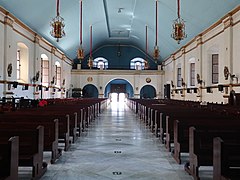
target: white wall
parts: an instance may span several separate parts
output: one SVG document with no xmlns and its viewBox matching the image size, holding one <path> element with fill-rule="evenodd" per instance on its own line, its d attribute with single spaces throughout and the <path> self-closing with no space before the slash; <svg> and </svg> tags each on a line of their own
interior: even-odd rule
<svg viewBox="0 0 240 180">
<path fill-rule="evenodd" d="M 177 51 L 169 58 L 164 61 L 164 69 L 165 71 L 164 84 L 171 84 L 172 80 L 174 87 L 172 87 L 172 98 L 177 99 L 199 101 L 215 102 L 220 103 L 227 103 L 228 101 L 229 94 L 232 89 L 240 94 L 240 85 L 236 78 L 232 80 L 230 78 L 226 81 L 223 72 L 226 65 L 229 69 L 230 73 L 235 75 L 238 78 L 240 78 L 240 60 L 239 62 L 240 56 L 240 9 L 238 6 L 237 8 L 210 27 L 197 36 Z M 219 54 L 219 80 L 218 84 L 212 84 L 212 72 L 211 55 L 215 53 Z M 189 62 L 193 57 L 195 60 L 195 75 L 199 74 L 204 83 L 198 84 L 196 79 L 195 86 L 190 86 L 190 69 Z M 182 68 L 182 76 L 187 85 L 186 87 L 176 87 L 177 83 L 177 70 L 178 66 Z M 192 93 L 193 89 L 190 91 L 191 93 L 186 93 L 188 88 L 198 88 L 198 93 Z M 218 85 L 223 85 L 226 87 L 223 92 L 218 91 Z M 206 87 L 211 87 L 212 93 L 206 93 Z M 179 90 L 177 94 L 175 89 Z M 180 94 L 180 90 L 184 92 Z"/>
<path fill-rule="evenodd" d="M 142 87 L 146 85 L 150 85 L 154 87 L 156 91 L 158 99 L 159 98 L 163 98 L 163 88 L 162 84 L 163 72 L 161 71 L 149 71 L 151 70 L 145 71 L 140 71 L 124 70 L 120 71 L 108 70 L 73 70 L 72 73 L 72 88 L 83 88 L 85 85 L 90 84 L 95 85 L 98 89 L 100 97 L 104 95 L 105 89 L 109 82 L 110 82 L 115 79 L 123 79 L 129 82 L 133 88 L 134 93 L 134 97 L 136 98 L 140 97 L 140 91 Z M 152 82 L 148 83 L 146 82 L 146 78 L 150 78 Z M 88 81 L 91 77 L 92 81 Z M 101 85 L 102 89 L 99 89 Z"/>
<path fill-rule="evenodd" d="M 18 22 L 14 16 L 7 17 L 4 13 L 0 11 L 0 76 L 0 97 L 21 97 L 38 99 L 39 98 L 62 98 L 66 97 L 65 89 L 70 89 L 71 76 L 72 60 L 68 58 L 60 51 L 44 39 L 42 38 L 24 24 L 18 24 Z M 41 80 L 41 72 L 38 82 L 31 81 L 38 71 L 42 72 L 41 71 L 41 54 L 45 54 L 48 56 L 50 68 L 49 73 L 49 80 L 51 80 L 55 72 L 55 62 L 57 61 L 61 64 L 62 76 L 61 83 L 64 76 L 66 84 L 63 87 L 62 83 L 60 87 L 56 87 L 50 84 L 46 87 L 49 87 L 49 91 L 45 91 L 45 87 L 43 87 L 43 91 L 39 91 L 38 85 L 41 85 L 40 78 Z M 28 49 L 21 54 L 23 58 L 27 59 L 27 61 L 21 63 L 21 67 L 24 67 L 24 71 L 21 72 L 22 79 L 17 81 L 16 69 L 17 49 L 19 48 L 18 43 L 24 44 Z M 13 71 L 11 77 L 6 76 L 8 75 L 6 70 L 9 63 L 12 63 L 13 67 Z M 19 84 L 16 89 L 12 87 L 8 88 L 8 84 L 12 84 L 16 80 Z M 29 85 L 28 90 L 23 90 L 24 85 Z M 55 93 L 52 89 L 56 89 Z M 62 91 L 58 91 L 59 88 Z"/>
</svg>

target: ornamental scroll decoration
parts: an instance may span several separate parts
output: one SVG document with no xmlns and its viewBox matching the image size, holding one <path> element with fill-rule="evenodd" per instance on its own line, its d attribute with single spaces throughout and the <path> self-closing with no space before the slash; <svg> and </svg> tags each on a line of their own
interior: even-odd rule
<svg viewBox="0 0 240 180">
<path fill-rule="evenodd" d="M 200 75 L 198 73 L 197 75 L 197 82 L 198 84 L 202 84 L 203 81 L 200 79 Z"/>
<path fill-rule="evenodd" d="M 8 64 L 7 70 L 8 76 L 9 77 L 11 77 L 12 73 L 12 63 Z"/>
<path fill-rule="evenodd" d="M 227 66 L 225 66 L 224 69 L 224 74 L 225 80 L 229 80 L 228 79 L 230 73 L 229 70 Z"/>
</svg>

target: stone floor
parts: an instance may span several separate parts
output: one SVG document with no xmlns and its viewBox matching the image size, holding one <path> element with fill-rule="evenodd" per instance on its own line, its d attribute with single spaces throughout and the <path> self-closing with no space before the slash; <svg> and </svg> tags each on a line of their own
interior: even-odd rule
<svg viewBox="0 0 240 180">
<path fill-rule="evenodd" d="M 117 103 L 118 104 L 112 104 L 98 117 L 91 124 L 87 131 L 82 134 L 75 144 L 72 144 L 70 150 L 64 153 L 54 165 L 49 163 L 47 173 L 40 179 L 45 180 L 90 180 L 100 179 L 107 180 L 133 179 L 144 180 L 190 180 L 193 178 L 184 171 L 184 165 L 180 165 L 175 162 L 171 155 L 163 146 L 159 141 L 145 126 L 137 117 L 126 105 L 122 105 Z M 45 154 L 46 160 L 49 154 Z"/>
</svg>

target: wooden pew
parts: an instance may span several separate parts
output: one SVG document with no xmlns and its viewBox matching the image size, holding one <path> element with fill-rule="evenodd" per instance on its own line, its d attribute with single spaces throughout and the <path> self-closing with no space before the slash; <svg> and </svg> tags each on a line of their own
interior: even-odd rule
<svg viewBox="0 0 240 180">
<path fill-rule="evenodd" d="M 6 128 L 10 129 L 15 127 L 19 127 L 25 129 L 31 129 L 35 128 L 39 125 L 45 126 L 44 127 L 44 151 L 51 151 L 51 159 L 50 161 L 53 165 L 56 161 L 62 154 L 61 149 L 58 148 L 58 136 L 59 130 L 58 123 L 58 119 L 51 119 L 45 120 L 41 117 L 37 116 L 27 116 L 23 114 L 22 115 L 14 116 L 14 114 L 8 114 L 5 116 L 0 116 L 1 117 L 0 124 L 0 128 Z"/>
<path fill-rule="evenodd" d="M 236 180 L 240 178 L 240 143 L 239 138 L 237 141 L 227 140 L 223 140 L 219 137 L 215 137 L 213 143 L 213 180 L 231 179 L 232 180 L 236 179 Z"/>
<path fill-rule="evenodd" d="M 15 137 L 11 137 L 9 140 L 5 141 L 0 141 L 0 179 L 11 180 L 17 180 L 18 178 L 18 167 L 19 143 L 19 137 L 17 136 L 13 136 Z"/>
<path fill-rule="evenodd" d="M 33 130 L 27 129 L 21 129 L 17 128 L 7 129 L 0 129 L 0 137 L 3 141 L 4 138 L 7 139 L 10 137 L 15 136 L 19 136 L 19 159 L 18 164 L 19 166 L 23 166 L 32 167 L 32 179 L 39 179 L 46 172 L 47 168 L 47 163 L 43 162 L 43 153 L 44 133 L 44 128 L 43 126 L 39 126 L 35 129 L 31 129 Z"/>
<path fill-rule="evenodd" d="M 240 124 L 237 120 L 230 120 L 223 116 L 222 118 L 218 117 L 210 117 L 212 116 L 202 118 L 194 117 L 190 117 L 190 119 L 186 118 L 187 119 L 178 120 L 174 120 L 174 149 L 173 156 L 176 161 L 180 164 L 181 162 L 181 153 L 185 152 L 188 153 L 189 151 L 189 129 L 192 125 L 199 129 L 205 129 L 205 130 L 209 129 L 213 129 L 222 131 L 223 128 L 229 128 L 235 125 L 235 126 L 239 126 Z"/>
<path fill-rule="evenodd" d="M 8 114 L 1 115 L 4 116 L 7 118 L 7 116 L 11 117 L 10 116 L 14 119 L 16 119 L 16 117 L 21 117 L 21 120 L 24 124 L 24 122 L 28 123 L 29 121 L 30 120 L 34 122 L 34 121 L 40 124 L 40 123 L 44 125 L 46 123 L 48 123 L 54 119 L 58 119 L 58 141 L 60 141 L 64 143 L 64 150 L 66 151 L 69 149 L 70 145 L 70 129 L 69 131 L 70 125 L 70 116 L 66 114 L 61 114 L 61 112 L 60 111 L 58 116 L 57 112 L 52 111 L 36 110 L 29 109 L 28 111 L 22 110 L 24 111 L 19 111 L 11 112 L 11 114 L 6 115 Z"/>
<path fill-rule="evenodd" d="M 189 132 L 189 166 L 187 165 L 185 166 L 185 170 L 190 174 L 192 175 L 195 180 L 199 180 L 200 179 L 199 174 L 199 167 L 202 166 L 213 166 L 213 139 L 220 136 L 224 139 L 235 140 L 239 137 L 240 133 L 240 127 L 238 126 L 239 127 L 233 126 L 235 127 L 223 127 L 221 130 L 219 129 L 216 130 L 215 128 L 211 129 L 199 129 L 199 130 L 194 127 L 190 127 Z"/>
</svg>

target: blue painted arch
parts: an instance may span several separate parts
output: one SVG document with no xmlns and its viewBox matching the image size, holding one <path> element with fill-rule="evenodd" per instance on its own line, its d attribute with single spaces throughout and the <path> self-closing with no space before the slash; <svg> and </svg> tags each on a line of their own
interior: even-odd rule
<svg viewBox="0 0 240 180">
<path fill-rule="evenodd" d="M 111 85 L 116 84 L 121 84 L 125 85 L 126 89 L 127 96 L 130 97 L 134 97 L 134 93 L 132 85 L 129 83 L 130 82 L 124 79 L 114 79 L 112 80 L 106 85 L 104 93 L 104 97 L 109 97 L 109 93 L 111 92 Z"/>
<path fill-rule="evenodd" d="M 83 89 L 83 96 L 81 97 L 86 98 L 98 98 L 99 94 L 97 87 L 91 84 L 88 84 L 84 86 Z"/>
<path fill-rule="evenodd" d="M 156 89 L 151 85 L 146 85 L 142 87 L 140 91 L 140 98 L 143 99 L 152 99 L 156 97 Z"/>
</svg>

